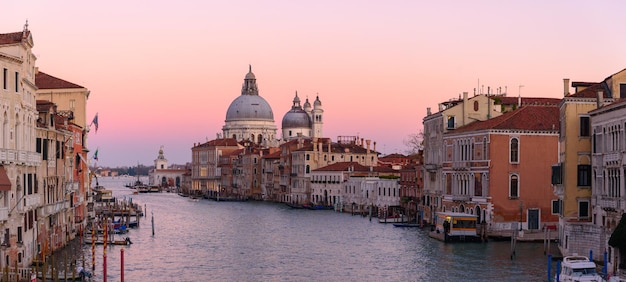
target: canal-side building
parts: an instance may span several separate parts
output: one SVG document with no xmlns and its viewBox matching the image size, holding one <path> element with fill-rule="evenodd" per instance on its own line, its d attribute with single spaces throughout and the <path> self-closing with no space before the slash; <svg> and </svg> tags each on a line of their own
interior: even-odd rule
<svg viewBox="0 0 626 282">
<path fill-rule="evenodd" d="M 291 152 L 291 170 L 290 177 L 291 189 L 290 198 L 296 199 L 296 203 L 304 204 L 309 203 L 313 200 L 311 196 L 311 181 L 310 174 L 312 170 L 339 162 L 355 162 L 365 166 L 378 166 L 378 152 L 375 151 L 376 145 L 373 141 L 373 148 L 371 140 L 364 140 L 354 136 L 340 136 L 336 142 L 332 142 L 331 138 L 314 138 L 305 142 L 303 138 L 297 139 L 302 145 Z"/>
<path fill-rule="evenodd" d="M 159 186 L 163 189 L 177 189 L 181 187 L 182 180 L 185 173 L 187 173 L 189 169 L 184 167 L 182 168 L 176 168 L 170 167 L 168 161 L 165 157 L 163 149 L 163 145 L 159 150 L 157 158 L 154 160 L 154 164 L 155 168 L 150 170 L 148 174 L 149 176 L 148 185 L 155 185 Z"/>
<path fill-rule="evenodd" d="M 592 131 L 589 112 L 605 104 L 612 103 L 616 99 L 625 97 L 626 90 L 622 90 L 626 81 L 626 71 L 623 70 L 610 76 L 601 82 L 572 82 L 571 85 L 575 90 L 573 94 L 569 94 L 570 85 L 568 79 L 564 79 L 564 97 L 559 104 L 560 112 L 559 158 L 557 163 L 553 168 L 552 181 L 555 193 L 559 200 L 559 235 L 558 246 L 563 255 L 587 253 L 597 245 L 597 237 L 601 232 L 598 226 L 593 224 L 592 205 L 592 187 L 593 183 L 592 162 Z"/>
<path fill-rule="evenodd" d="M 438 112 L 433 113 L 429 107 L 426 115 L 423 119 L 424 147 L 424 193 L 425 199 L 421 209 L 424 211 L 424 218 L 428 223 L 433 223 L 437 212 L 441 211 L 442 205 L 443 191 L 442 166 L 444 159 L 443 136 L 446 132 L 453 131 L 458 128 L 478 120 L 482 121 L 501 115 L 501 107 L 498 103 L 497 97 L 506 95 L 506 93 L 494 96 L 489 93 L 487 95 L 481 94 L 468 97 L 468 93 L 464 92 L 462 98 L 447 101 L 439 104 Z"/>
<path fill-rule="evenodd" d="M 513 230 L 540 231 L 544 226 L 557 224 L 557 211 L 553 209 L 557 199 L 552 193 L 550 178 L 551 165 L 557 162 L 559 122 L 558 109 L 553 103 L 542 106 L 536 105 L 519 107 L 498 117 L 483 121 L 478 121 L 446 133 L 443 137 L 444 159 L 442 171 L 443 187 L 442 211 L 467 213 L 477 215 L 479 222 L 485 222 L 490 236 L 511 236 Z"/>
<path fill-rule="evenodd" d="M 36 57 L 32 51 L 34 45 L 32 35 L 26 23 L 22 31 L 4 34 L 0 34 L 0 68 L 3 72 L 0 77 L 0 188 L 0 249 L 0 267 L 24 267 L 29 266 L 32 259 L 38 250 L 34 239 L 37 233 L 34 227 L 38 219 L 34 217 L 38 208 L 37 197 L 42 195 L 39 188 L 35 194 L 34 188 L 43 187 L 39 181 L 37 174 L 42 162 L 42 154 L 37 152 L 35 143 L 38 115 L 36 107 L 35 66 Z M 28 196 L 29 202 L 23 201 Z"/>
<path fill-rule="evenodd" d="M 221 188 L 222 175 L 221 156 L 231 154 L 231 153 L 244 147 L 232 138 L 219 138 L 203 143 L 194 144 L 192 148 L 191 177 L 191 185 L 187 192 L 195 194 L 205 194 L 212 197 L 217 195 Z"/>
<path fill-rule="evenodd" d="M 56 111 L 56 105 L 48 101 L 37 101 L 38 118 L 37 122 L 36 151 L 42 154 L 42 164 L 39 168 L 37 174 L 26 176 L 23 194 L 25 204 L 22 210 L 27 217 L 23 232 L 35 242 L 35 238 L 30 236 L 29 232 L 35 235 L 37 244 L 33 246 L 33 251 L 30 258 L 36 258 L 40 251 L 47 255 L 64 246 L 75 237 L 76 231 L 80 230 L 80 222 L 76 223 L 75 208 L 77 203 L 75 195 L 78 191 L 78 185 L 74 180 L 74 173 L 72 164 L 76 159 L 69 153 L 74 151 L 69 149 L 75 131 L 71 130 L 67 117 L 59 115 Z M 42 185 L 34 184 L 38 174 L 42 180 Z"/>
<path fill-rule="evenodd" d="M 608 259 L 607 266 L 609 273 L 617 273 L 618 269 L 623 273 L 626 267 L 626 254 L 608 244 L 610 237 L 626 211 L 626 192 L 624 182 L 625 176 L 624 169 L 626 157 L 626 100 L 619 99 L 619 101 L 589 112 L 592 134 L 592 190 L 591 203 L 593 218 L 592 222 L 598 232 L 594 237 L 597 241 L 592 250 L 598 254 L 606 250 Z"/>
<path fill-rule="evenodd" d="M 233 157 L 232 172 L 232 183 L 230 183 L 232 192 L 232 196 L 242 199 L 254 199 L 258 200 L 262 199 L 262 164 L 261 160 L 263 155 L 263 150 L 255 144 L 246 140 L 243 143 L 244 148 L 240 151 L 238 149 L 238 153 L 234 159 Z"/>
<path fill-rule="evenodd" d="M 399 170 L 400 174 L 399 182 L 400 186 L 400 206 L 406 211 L 406 215 L 412 218 L 418 218 L 418 222 L 422 222 L 424 217 L 423 212 L 421 209 L 421 203 L 422 205 L 424 200 L 423 193 L 423 170 L 422 166 L 423 158 L 423 150 L 421 150 L 413 157 L 415 158 L 413 162 L 405 165 Z"/>
<path fill-rule="evenodd" d="M 316 205 L 333 206 L 338 210 L 349 211 L 357 211 L 362 212 L 371 207 L 373 214 L 391 207 L 399 207 L 400 203 L 400 191 L 399 178 L 400 172 L 389 167 L 381 166 L 365 166 L 357 162 L 338 162 L 316 169 L 311 172 L 311 203 Z"/>
<path fill-rule="evenodd" d="M 281 152 L 279 147 L 272 147 L 268 149 L 268 154 L 265 154 L 262 158 L 262 170 L 263 174 L 262 183 L 262 195 L 264 200 L 269 201 L 278 202 L 280 193 L 280 183 L 279 185 L 280 177 L 279 167 L 280 163 L 280 156 Z"/>
<path fill-rule="evenodd" d="M 70 151 L 68 152 L 73 160 L 71 164 L 74 176 L 68 185 L 73 187 L 77 185 L 76 191 L 73 195 L 74 201 L 74 220 L 80 230 L 85 227 L 87 222 L 89 209 L 93 209 L 93 205 L 91 197 L 91 180 L 89 174 L 89 159 L 87 156 L 89 151 L 87 145 L 91 121 L 87 119 L 87 102 L 91 92 L 87 88 L 41 71 L 35 67 L 35 83 L 37 87 L 37 99 L 50 101 L 56 105 L 56 114 L 67 118 L 67 121 L 74 133 L 72 138 L 67 142 L 73 144 Z"/>
</svg>

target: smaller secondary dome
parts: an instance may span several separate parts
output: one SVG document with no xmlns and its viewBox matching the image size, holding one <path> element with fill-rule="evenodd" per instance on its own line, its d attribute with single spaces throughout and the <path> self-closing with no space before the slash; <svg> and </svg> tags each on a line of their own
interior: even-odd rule
<svg viewBox="0 0 626 282">
<path fill-rule="evenodd" d="M 304 110 L 300 109 L 292 109 L 285 114 L 282 121 L 282 129 L 293 128 L 311 128 L 311 120 L 308 114 Z"/>
<path fill-rule="evenodd" d="M 300 100 L 296 91 L 291 110 L 286 113 L 283 118 L 282 123 L 282 129 L 291 128 L 311 128 L 311 121 L 310 117 L 307 112 L 303 110 L 300 104 Z"/>
</svg>

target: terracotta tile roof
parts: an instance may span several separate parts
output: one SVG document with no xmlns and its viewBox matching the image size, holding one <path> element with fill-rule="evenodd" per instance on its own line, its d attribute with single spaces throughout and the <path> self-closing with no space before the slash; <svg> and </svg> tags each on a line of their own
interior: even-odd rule
<svg viewBox="0 0 626 282">
<path fill-rule="evenodd" d="M 529 97 L 521 97 L 521 100 L 522 106 L 527 105 L 558 105 L 561 100 L 562 99 L 552 98 Z M 497 98 L 500 100 L 501 104 L 505 105 L 509 105 L 518 104 L 518 97 L 512 97 L 498 96 Z M 492 97 L 490 98 L 494 99 L 497 97 Z"/>
<path fill-rule="evenodd" d="M 566 97 L 585 98 L 597 98 L 597 92 L 599 91 L 603 91 L 603 94 L 604 98 L 611 98 L 609 95 L 609 91 L 606 90 L 602 83 L 586 83 L 587 88 L 583 90 L 577 92 L 566 96 Z"/>
<path fill-rule="evenodd" d="M 339 143 L 333 142 L 330 147 L 331 153 L 346 153 L 346 151 L 353 153 L 361 153 L 363 154 L 367 152 L 367 149 L 361 146 L 352 143 L 352 144 Z M 313 146 L 317 144 L 309 143 L 311 144 L 307 144 L 301 148 L 293 151 L 313 151 Z M 327 152 L 328 150 L 328 144 L 324 143 L 322 146 L 322 151 Z M 370 152 L 376 153 L 378 152 L 373 151 L 370 147 Z"/>
<path fill-rule="evenodd" d="M 36 100 L 36 108 L 38 112 L 49 112 L 51 108 L 55 106 L 55 104 L 47 100 Z"/>
<path fill-rule="evenodd" d="M 515 110 L 485 121 L 477 121 L 449 132 L 452 134 L 460 132 L 466 132 L 490 129 L 513 130 L 549 131 L 554 131 L 558 132 L 560 124 L 559 119 L 559 108 L 556 106 L 524 106 Z"/>
<path fill-rule="evenodd" d="M 238 149 L 230 151 L 222 151 L 222 153 L 221 157 L 237 156 L 243 153 L 244 151 L 244 149 L 242 148 L 240 149 Z"/>
<path fill-rule="evenodd" d="M 601 107 L 591 111 L 588 113 L 592 115 L 599 112 L 603 112 L 606 110 L 620 108 L 624 108 L 622 107 L 626 106 L 626 98 L 616 98 L 612 103 L 604 105 Z"/>
<path fill-rule="evenodd" d="M 11 44 L 19 43 L 23 40 L 22 39 L 23 32 L 14 32 L 12 33 L 0 34 L 0 45 Z M 29 33 L 30 33 L 30 31 L 26 31 Z"/>
<path fill-rule="evenodd" d="M 36 86 L 40 89 L 57 89 L 78 88 L 84 88 L 84 87 L 58 78 L 39 71 L 35 77 L 35 82 Z"/>
<path fill-rule="evenodd" d="M 239 144 L 235 139 L 231 138 L 223 138 L 219 139 L 215 139 L 198 145 L 193 148 L 197 147 L 224 146 L 239 146 Z"/>
<path fill-rule="evenodd" d="M 379 158 L 379 160 L 384 159 L 404 159 L 408 158 L 408 157 L 402 154 L 397 153 L 393 153 Z"/>
<path fill-rule="evenodd" d="M 363 166 L 356 162 L 338 162 L 333 164 L 313 170 L 314 171 L 348 171 L 349 168 L 352 167 L 352 171 L 370 171 L 369 167 Z"/>
<path fill-rule="evenodd" d="M 262 157 L 265 159 L 280 159 L 281 153 L 281 151 L 278 151 L 271 153 Z"/>
</svg>

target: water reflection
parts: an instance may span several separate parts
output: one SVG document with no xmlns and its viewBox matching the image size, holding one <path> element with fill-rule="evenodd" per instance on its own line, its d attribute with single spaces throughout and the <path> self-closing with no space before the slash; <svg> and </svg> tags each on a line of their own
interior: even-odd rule
<svg viewBox="0 0 626 282">
<path fill-rule="evenodd" d="M 428 237 L 425 230 L 406 228 L 397 228 L 358 216 L 330 211 L 293 210 L 281 204 L 257 202 L 216 202 L 205 200 L 194 202 L 175 194 L 163 193 L 133 195 L 129 189 L 123 187 L 127 179 L 104 179 L 99 180 L 119 198 L 129 197 L 147 207 L 146 217 L 142 218 L 140 227 L 127 233 L 134 243 L 130 246 L 112 246 L 107 248 L 108 281 L 120 281 L 120 249 L 125 248 L 125 281 L 293 281 L 310 280 L 333 281 L 545 281 L 547 265 L 542 243 L 518 243 L 516 259 L 510 260 L 510 242 L 500 242 L 457 244 L 445 244 Z M 103 246 L 96 246 L 96 281 L 102 281 Z M 82 246 L 90 267 L 91 246 Z M 155 220 L 155 236 L 151 230 L 151 215 Z"/>
</svg>

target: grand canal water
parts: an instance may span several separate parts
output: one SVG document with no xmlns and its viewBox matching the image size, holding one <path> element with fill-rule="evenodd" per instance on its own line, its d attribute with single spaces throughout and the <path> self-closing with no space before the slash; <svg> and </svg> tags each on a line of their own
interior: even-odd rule
<svg viewBox="0 0 626 282">
<path fill-rule="evenodd" d="M 134 180 L 129 178 L 100 178 L 100 184 L 112 190 L 117 199 L 129 198 L 147 208 L 146 217 L 141 218 L 140 227 L 132 230 L 126 235 L 134 242 L 129 246 L 107 246 L 107 281 L 120 281 L 120 250 L 124 248 L 124 281 L 366 281 L 547 281 L 547 258 L 543 255 L 543 243 L 518 243 L 515 259 L 510 260 L 510 242 L 469 243 L 465 244 L 445 244 L 428 237 L 425 230 L 409 228 L 398 228 L 359 216 L 329 211 L 295 210 L 281 204 L 258 202 L 218 202 L 203 200 L 194 202 L 173 193 L 153 193 L 134 195 L 123 185 Z M 103 246 L 96 246 L 95 281 L 103 281 Z M 86 263 L 91 264 L 91 246 L 83 246 Z M 153 214 L 155 235 L 152 235 L 151 220 Z"/>
</svg>

